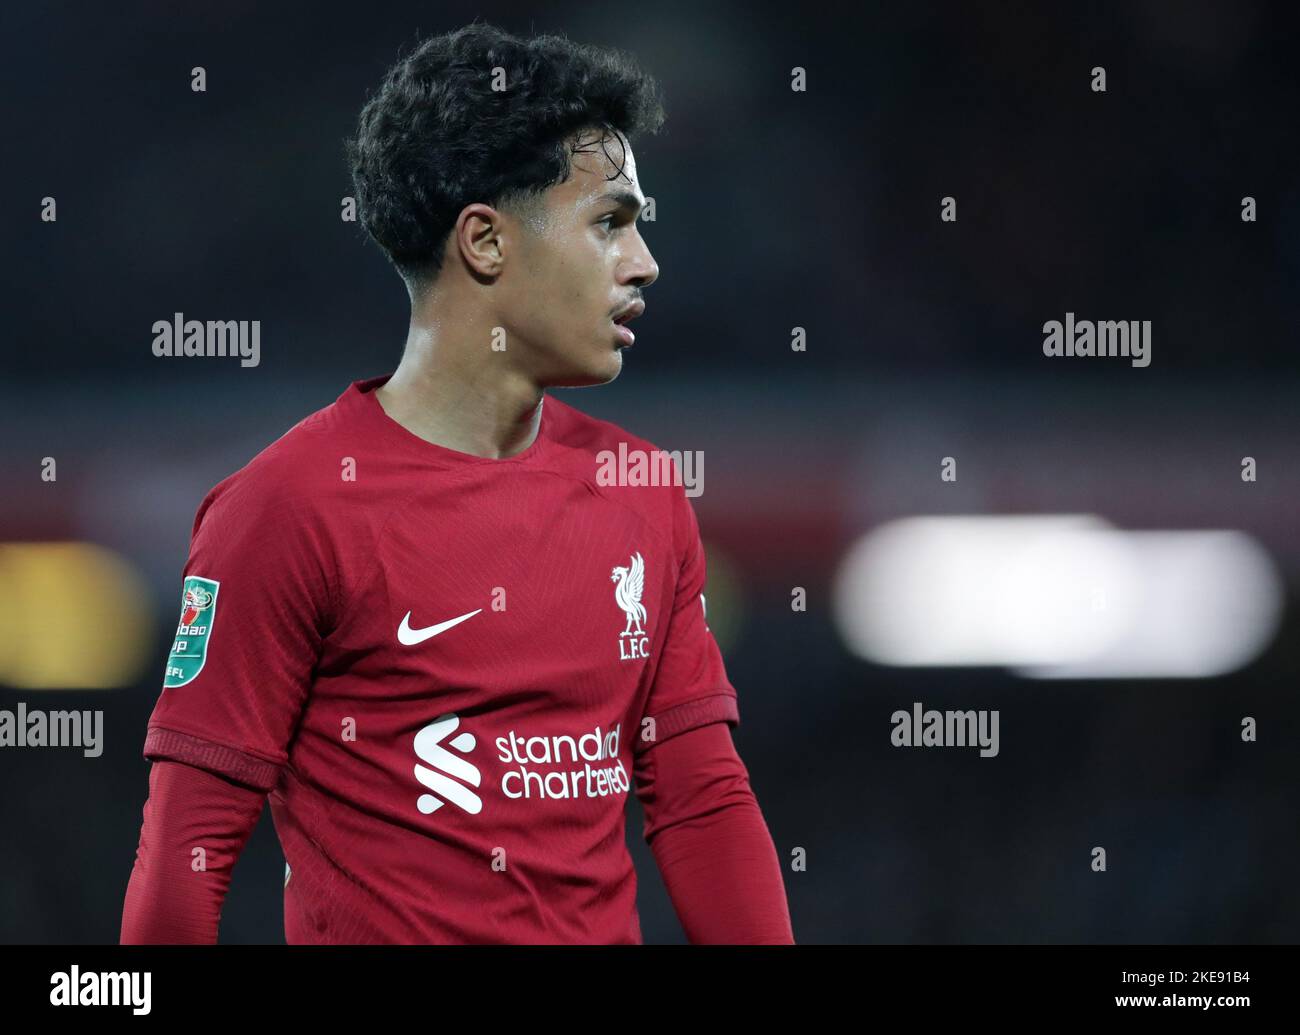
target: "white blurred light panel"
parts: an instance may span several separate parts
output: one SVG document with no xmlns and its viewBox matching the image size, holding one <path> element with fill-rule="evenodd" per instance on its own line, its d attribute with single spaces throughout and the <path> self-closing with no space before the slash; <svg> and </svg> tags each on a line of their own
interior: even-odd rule
<svg viewBox="0 0 1300 1035">
<path fill-rule="evenodd" d="M 1020 674 L 1038 678 L 1209 677 L 1237 670 L 1256 658 L 1272 641 L 1280 625 L 1284 594 L 1281 577 L 1264 548 L 1255 539 L 1239 531 L 1115 532 L 1129 539 L 1136 560 L 1139 597 L 1131 610 L 1135 616 L 1104 651 L 1081 661 L 1025 667 Z"/>
<path fill-rule="evenodd" d="M 1254 540 L 1240 532 L 1125 532 L 1092 515 L 918 517 L 891 522 L 865 535 L 847 552 L 835 579 L 833 607 L 836 624 L 849 650 L 872 661 L 900 666 L 1001 665 L 1031 677 L 1208 676 L 1236 669 L 1256 656 L 1272 638 L 1280 618 L 1283 587 L 1269 557 Z"/>
</svg>

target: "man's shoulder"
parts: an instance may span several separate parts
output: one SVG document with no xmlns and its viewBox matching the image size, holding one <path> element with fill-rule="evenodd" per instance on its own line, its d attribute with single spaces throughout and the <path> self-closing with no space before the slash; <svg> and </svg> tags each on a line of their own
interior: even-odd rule
<svg viewBox="0 0 1300 1035">
<path fill-rule="evenodd" d="M 618 453 L 621 444 L 624 451 L 641 450 L 648 452 L 657 450 L 656 446 L 648 440 L 629 431 L 613 422 L 594 417 L 559 399 L 553 394 L 548 394 L 545 406 L 551 409 L 552 423 L 552 437 L 563 447 L 595 457 L 607 451 Z"/>
<path fill-rule="evenodd" d="M 681 454 L 662 449 L 645 437 L 633 433 L 613 422 L 594 417 L 549 395 L 545 406 L 557 404 L 552 412 L 551 437 L 561 448 L 559 461 L 568 473 L 585 481 L 601 495 L 636 510 L 653 526 L 672 536 L 674 527 L 689 521 Z"/>
<path fill-rule="evenodd" d="M 348 462 L 355 464 L 355 458 L 350 456 L 337 401 L 307 415 L 259 451 L 245 464 L 216 483 L 205 497 L 198 516 L 216 504 L 268 515 L 285 514 L 315 510 L 338 494 L 348 480 Z"/>
</svg>

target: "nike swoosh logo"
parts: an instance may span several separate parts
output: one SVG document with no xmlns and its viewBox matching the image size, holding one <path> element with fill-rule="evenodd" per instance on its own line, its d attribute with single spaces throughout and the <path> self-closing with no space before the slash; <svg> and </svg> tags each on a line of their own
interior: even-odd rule
<svg viewBox="0 0 1300 1035">
<path fill-rule="evenodd" d="M 409 624 L 411 615 L 409 611 L 403 619 L 397 631 L 398 639 L 401 644 L 409 646 L 421 643 L 465 621 L 481 612 L 481 608 L 453 619 L 431 626 L 420 629 L 412 629 Z"/>
</svg>

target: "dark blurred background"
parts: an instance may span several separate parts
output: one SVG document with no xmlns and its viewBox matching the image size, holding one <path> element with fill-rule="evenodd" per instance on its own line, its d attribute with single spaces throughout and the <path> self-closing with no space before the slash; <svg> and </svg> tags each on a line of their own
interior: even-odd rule
<svg viewBox="0 0 1300 1035">
<path fill-rule="evenodd" d="M 408 317 L 406 290 L 358 225 L 339 219 L 350 186 L 341 144 L 386 68 L 420 38 L 480 18 L 515 32 L 548 31 L 629 50 L 663 84 L 669 117 L 663 134 L 635 142 L 641 183 L 658 211 L 641 229 L 661 269 L 619 380 L 559 397 L 667 448 L 704 451 L 704 493 L 694 501 L 710 558 L 709 615 L 741 699 L 737 740 L 781 859 L 799 942 L 1291 942 L 1300 934 L 1296 806 L 1297 669 L 1300 194 L 1294 16 L 1289 5 L 1190 2 L 1099 5 L 482 4 L 269 5 L 229 0 L 201 11 L 160 3 L 7 5 L 0 19 L 4 271 L 0 421 L 0 708 L 103 709 L 105 752 L 0 748 L 0 942 L 115 942 L 147 790 L 144 725 L 158 695 L 194 513 L 207 489 L 351 383 L 396 367 Z M 1215 600 L 1245 621 L 1244 646 L 1226 670 L 1036 679 L 1010 663 L 888 664 L 855 647 L 844 628 L 871 616 L 851 598 L 837 616 L 835 582 L 855 541 L 896 518 L 1092 514 L 1120 531 L 1238 530 L 1247 548 L 1198 583 L 1207 628 L 1223 624 Z M 221 925 L 223 942 L 282 942 L 282 856 L 266 813 L 236 871 Z M 890 715 L 919 701 L 929 708 L 999 709 L 1001 752 L 893 748 Z M 155 358 L 151 325 L 173 315 L 262 321 L 261 360 Z M 1076 318 L 1152 321 L 1152 362 L 1044 357 L 1042 323 Z M 628 818 L 647 942 L 683 941 L 631 803 Z M 1166 599 L 1129 614 L 1136 639 L 1162 619 L 1189 652 L 1206 634 Z M 53 557 L 36 543 L 94 544 Z M 942 197 L 956 198 L 957 222 L 939 220 Z M 190 91 L 193 66 L 207 69 L 207 92 Z M 958 481 L 940 480 L 942 457 L 957 459 Z M 39 218 L 44 197 L 57 199 L 57 223 Z M 1259 722 L 1256 743 L 1240 737 L 1243 716 Z M 57 481 L 41 480 L 42 458 L 57 458 Z M 791 350 L 791 328 L 806 328 L 807 351 Z M 1106 847 L 1107 872 L 1091 870 L 1093 847 Z M 1093 66 L 1106 68 L 1106 92 L 1091 90 Z M 790 90 L 794 67 L 806 69 L 807 92 Z"/>
</svg>

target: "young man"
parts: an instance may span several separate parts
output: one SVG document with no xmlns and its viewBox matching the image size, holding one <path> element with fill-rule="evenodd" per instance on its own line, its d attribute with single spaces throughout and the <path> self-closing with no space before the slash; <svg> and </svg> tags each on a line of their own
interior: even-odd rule
<svg viewBox="0 0 1300 1035">
<path fill-rule="evenodd" d="M 197 513 L 183 587 L 180 625 L 145 741 L 151 787 L 121 925 L 121 942 L 214 942 L 232 868 L 267 799 L 286 858 L 285 930 L 288 943 L 640 943 L 624 817 L 629 790 L 644 803 L 646 837 L 691 942 L 792 943 L 779 860 L 730 735 L 738 704 L 704 614 L 705 561 L 695 517 L 681 485 L 602 485 L 598 453 L 655 446 L 545 395 L 546 388 L 602 384 L 616 378 L 657 267 L 636 225 L 644 199 L 629 139 L 663 122 L 654 83 L 622 55 L 547 37 L 522 40 L 480 23 L 427 41 L 390 71 L 348 147 L 362 220 L 404 278 L 413 304 L 405 351 L 395 374 L 354 383 L 331 405 L 307 417 L 207 495 Z"/>
</svg>

